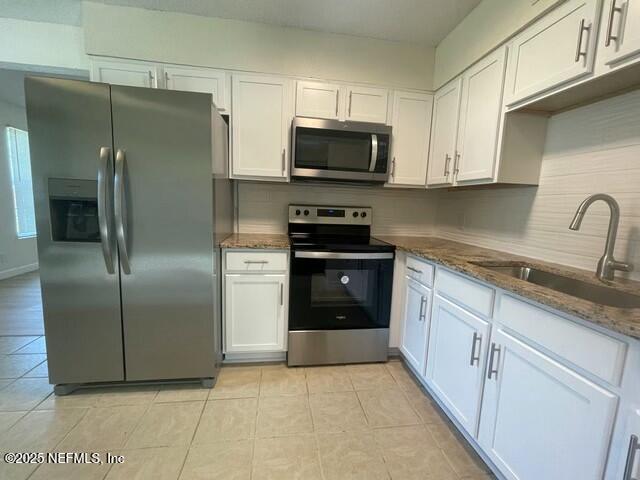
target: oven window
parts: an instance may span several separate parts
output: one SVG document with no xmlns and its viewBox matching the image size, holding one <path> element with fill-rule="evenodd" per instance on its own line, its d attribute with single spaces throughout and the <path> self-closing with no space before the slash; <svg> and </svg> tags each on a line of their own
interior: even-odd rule
<svg viewBox="0 0 640 480">
<path fill-rule="evenodd" d="M 385 328 L 389 326 L 393 267 L 393 259 L 376 260 L 344 259 L 315 259 L 294 257 L 292 261 L 289 303 L 289 330 L 351 329 L 368 328 Z"/>
<path fill-rule="evenodd" d="M 371 156 L 371 135 L 367 133 L 317 129 L 298 127 L 296 131 L 295 158 L 295 167 L 300 168 L 307 168 L 311 169 L 365 172 L 369 171 Z"/>
<path fill-rule="evenodd" d="M 311 278 L 311 307 L 336 306 L 360 306 L 364 308 L 371 308 L 373 305 L 373 300 L 375 293 L 372 288 L 375 284 L 375 277 L 375 272 L 368 271 L 332 269 L 328 269 L 323 272 L 313 274 Z"/>
</svg>

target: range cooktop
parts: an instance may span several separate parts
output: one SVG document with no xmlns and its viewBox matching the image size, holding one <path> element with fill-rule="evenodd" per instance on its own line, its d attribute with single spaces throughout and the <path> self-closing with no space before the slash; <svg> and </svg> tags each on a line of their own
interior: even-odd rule
<svg viewBox="0 0 640 480">
<path fill-rule="evenodd" d="M 368 207 L 344 207 L 301 205 L 289 205 L 289 225 L 288 230 L 293 249 L 303 250 L 338 251 L 358 251 L 362 252 L 375 251 L 395 251 L 395 246 L 370 236 L 372 216 L 372 209 Z"/>
</svg>

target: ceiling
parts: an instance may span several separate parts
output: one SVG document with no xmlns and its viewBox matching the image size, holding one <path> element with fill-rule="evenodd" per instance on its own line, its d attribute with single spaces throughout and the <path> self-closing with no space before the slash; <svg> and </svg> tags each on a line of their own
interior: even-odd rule
<svg viewBox="0 0 640 480">
<path fill-rule="evenodd" d="M 481 0 L 90 0 L 99 3 L 136 7 L 154 10 L 178 12 L 203 16 L 242 20 L 326 32 L 436 46 Z M 0 16 L 81 25 L 81 0 L 30 0 L 26 1 L 0 0 Z"/>
</svg>

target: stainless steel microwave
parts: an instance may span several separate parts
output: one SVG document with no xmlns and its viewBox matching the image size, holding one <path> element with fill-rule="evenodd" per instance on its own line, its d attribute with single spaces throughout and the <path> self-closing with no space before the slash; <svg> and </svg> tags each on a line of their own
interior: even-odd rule
<svg viewBox="0 0 640 480">
<path fill-rule="evenodd" d="M 295 179 L 305 179 L 351 181 L 374 183 L 383 183 L 388 180 L 390 163 L 391 126 L 357 122 L 345 122 L 334 120 L 296 117 L 292 123 L 292 135 L 291 176 Z"/>
</svg>

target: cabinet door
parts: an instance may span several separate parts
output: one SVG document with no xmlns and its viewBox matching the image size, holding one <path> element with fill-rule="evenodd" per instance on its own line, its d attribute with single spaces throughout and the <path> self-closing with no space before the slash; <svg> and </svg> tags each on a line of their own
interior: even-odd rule
<svg viewBox="0 0 640 480">
<path fill-rule="evenodd" d="M 433 103 L 433 95 L 429 94 L 396 91 L 393 95 L 392 138 L 391 146 L 392 150 L 392 168 L 389 184 L 425 186 Z"/>
<path fill-rule="evenodd" d="M 603 20 L 606 24 L 603 38 L 598 51 L 599 61 L 601 56 L 604 63 L 613 67 L 617 66 L 622 63 L 626 63 L 640 59 L 640 0 L 607 0 Z"/>
<path fill-rule="evenodd" d="M 339 113 L 339 108 L 340 86 L 333 84 L 318 82 L 298 81 L 296 91 L 296 115 L 306 117 L 332 119 L 338 119 Z"/>
<path fill-rule="evenodd" d="M 167 89 L 174 90 L 208 93 L 212 94 L 214 103 L 219 111 L 226 111 L 229 106 L 229 90 L 225 72 L 210 69 L 200 68 L 190 68 L 174 66 L 164 66 L 165 85 Z"/>
<path fill-rule="evenodd" d="M 591 480 L 602 479 L 617 405 L 617 397 L 499 329 L 493 336 L 488 370 L 492 376 L 485 384 L 479 441 L 484 450 L 507 478 L 513 480 L 561 480 L 572 479 Z"/>
<path fill-rule="evenodd" d="M 157 88 L 158 84 L 158 70 L 157 65 L 139 62 L 124 62 L 98 61 L 92 63 L 91 80 L 116 85 L 121 85 L 138 87 Z"/>
<path fill-rule="evenodd" d="M 471 67 L 463 76 L 462 94 L 458 135 L 458 145 L 455 161 L 454 172 L 457 181 L 489 180 L 493 178 L 498 145 L 498 137 L 502 108 L 502 99 L 505 69 L 506 48 L 501 48 Z"/>
<path fill-rule="evenodd" d="M 436 294 L 434 300 L 429 338 L 426 376 L 427 382 L 432 388 L 434 392 L 469 433 L 475 437 L 478 423 L 484 373 L 486 346 L 488 340 L 489 324 Z"/>
<path fill-rule="evenodd" d="M 384 89 L 355 86 L 349 86 L 346 90 L 347 103 L 346 120 L 377 123 L 386 123 L 387 119 L 388 99 L 388 91 Z"/>
<path fill-rule="evenodd" d="M 286 179 L 288 171 L 288 142 L 292 113 L 292 100 L 290 92 L 290 81 L 275 77 L 242 76 L 238 75 L 233 77 L 232 106 L 233 110 L 232 147 L 232 171 L 234 175 L 270 179 Z"/>
<path fill-rule="evenodd" d="M 405 302 L 405 310 L 402 340 L 400 349 L 407 361 L 423 376 L 426 358 L 426 345 L 431 306 L 431 290 L 413 280 L 409 277 L 405 277 L 407 282 Z"/>
<path fill-rule="evenodd" d="M 528 98 L 593 72 L 595 47 L 600 0 L 569 0 L 553 10 L 514 38 L 510 44 L 507 74 L 506 104 L 511 105 Z"/>
<path fill-rule="evenodd" d="M 226 352 L 267 352 L 283 351 L 285 347 L 285 275 L 231 274 L 226 274 L 225 279 L 225 342 Z"/>
<path fill-rule="evenodd" d="M 427 179 L 427 186 L 443 185 L 452 184 L 452 163 L 456 146 L 456 137 L 459 120 L 459 114 L 461 87 L 462 78 L 458 78 L 441 88 L 434 96 L 433 116 Z"/>
</svg>

